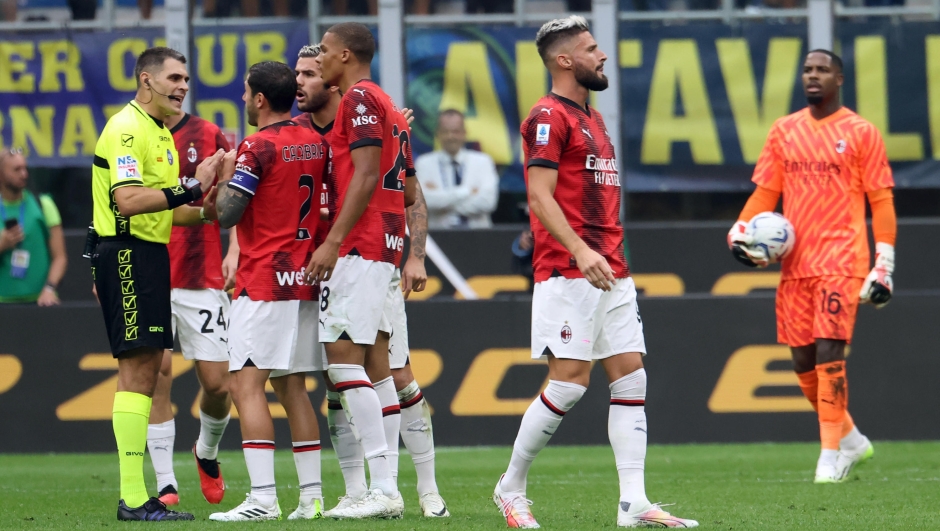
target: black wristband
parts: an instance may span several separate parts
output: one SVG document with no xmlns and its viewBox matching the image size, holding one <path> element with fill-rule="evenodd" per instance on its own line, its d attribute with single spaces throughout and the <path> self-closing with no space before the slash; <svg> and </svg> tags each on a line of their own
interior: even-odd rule
<svg viewBox="0 0 940 531">
<path fill-rule="evenodd" d="M 171 210 L 178 207 L 199 199 L 202 197 L 202 191 L 200 186 L 196 186 L 188 189 L 181 185 L 161 189 L 167 199 L 168 207 Z"/>
</svg>

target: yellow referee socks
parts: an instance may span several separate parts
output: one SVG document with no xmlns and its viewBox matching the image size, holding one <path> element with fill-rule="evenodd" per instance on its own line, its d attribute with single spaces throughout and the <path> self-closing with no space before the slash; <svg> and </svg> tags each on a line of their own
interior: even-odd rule
<svg viewBox="0 0 940 531">
<path fill-rule="evenodd" d="M 147 440 L 148 423 L 152 399 L 144 395 L 131 392 L 115 392 L 112 421 L 119 454 L 121 498 L 130 509 L 141 506 L 149 499 L 144 480 L 143 466 Z"/>
</svg>

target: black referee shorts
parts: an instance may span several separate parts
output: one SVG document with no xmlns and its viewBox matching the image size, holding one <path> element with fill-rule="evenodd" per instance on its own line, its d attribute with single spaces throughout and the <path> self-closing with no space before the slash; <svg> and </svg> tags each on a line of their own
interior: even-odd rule
<svg viewBox="0 0 940 531">
<path fill-rule="evenodd" d="M 171 323 L 170 285 L 170 266 L 167 246 L 130 237 L 101 237 L 92 260 L 96 287 L 110 341 L 113 356 L 117 358 L 127 351 L 142 347 L 165 349 L 174 347 Z"/>
</svg>

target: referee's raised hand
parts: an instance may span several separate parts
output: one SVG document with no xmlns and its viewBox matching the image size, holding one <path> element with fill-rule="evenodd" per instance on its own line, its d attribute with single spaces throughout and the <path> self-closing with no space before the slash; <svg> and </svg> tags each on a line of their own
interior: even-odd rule
<svg viewBox="0 0 940 531">
<path fill-rule="evenodd" d="M 212 186 L 215 179 L 225 151 L 220 149 L 211 156 L 204 159 L 196 169 L 195 178 L 200 184 L 201 189 L 206 193 Z"/>
</svg>

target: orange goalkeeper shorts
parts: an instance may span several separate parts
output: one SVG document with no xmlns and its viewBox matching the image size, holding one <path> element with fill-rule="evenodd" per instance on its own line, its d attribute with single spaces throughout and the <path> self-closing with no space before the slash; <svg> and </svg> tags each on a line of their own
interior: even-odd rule
<svg viewBox="0 0 940 531">
<path fill-rule="evenodd" d="M 783 280 L 777 288 L 776 301 L 776 310 L 778 342 L 794 347 L 813 344 L 817 338 L 851 341 L 859 302 L 859 293 L 864 279 L 839 276 L 824 276 L 807 278 Z"/>
</svg>

